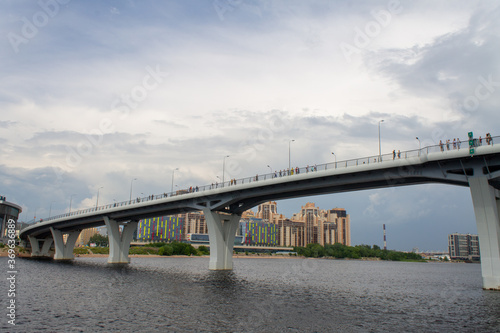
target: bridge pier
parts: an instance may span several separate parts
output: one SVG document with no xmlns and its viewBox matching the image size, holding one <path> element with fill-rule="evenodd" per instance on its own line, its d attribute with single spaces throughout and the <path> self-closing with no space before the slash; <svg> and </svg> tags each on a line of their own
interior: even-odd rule
<svg viewBox="0 0 500 333">
<path fill-rule="evenodd" d="M 49 257 L 49 253 L 51 246 L 53 242 L 53 238 L 49 237 L 48 237 L 44 239 L 37 239 L 36 237 L 29 235 L 28 238 L 30 242 L 32 251 L 31 252 L 31 256 L 34 257 Z M 40 242 L 44 242 L 41 248 L 40 247 Z"/>
<path fill-rule="evenodd" d="M 137 228 L 138 222 L 136 221 L 131 221 L 124 225 L 122 232 L 120 234 L 120 225 L 117 221 L 110 219 L 106 216 L 104 216 L 104 221 L 106 225 L 108 233 L 109 241 L 109 252 L 108 263 L 130 263 L 129 252 L 130 244 L 132 240 L 134 232 Z"/>
<path fill-rule="evenodd" d="M 241 215 L 235 214 L 224 214 L 212 211 L 206 207 L 203 211 L 207 224 L 209 234 L 210 252 L 209 270 L 233 270 L 233 262 L 232 257 L 235 238 Z"/>
<path fill-rule="evenodd" d="M 494 188 L 489 185 L 487 177 L 469 177 L 469 183 L 476 219 L 479 241 L 480 250 L 481 266 L 483 281 L 483 289 L 500 290 L 500 200 L 496 196 Z"/>
<path fill-rule="evenodd" d="M 70 260 L 74 259 L 73 249 L 78 238 L 82 230 L 71 231 L 71 232 L 64 233 L 60 230 L 52 228 L 51 226 L 50 230 L 53 236 L 54 243 L 55 249 L 54 260 Z M 68 236 L 65 244 L 63 236 L 65 234 L 69 235 Z"/>
</svg>

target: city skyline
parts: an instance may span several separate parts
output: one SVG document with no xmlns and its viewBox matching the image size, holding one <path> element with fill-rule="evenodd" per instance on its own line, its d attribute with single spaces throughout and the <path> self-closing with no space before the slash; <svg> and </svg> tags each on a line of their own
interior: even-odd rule
<svg viewBox="0 0 500 333">
<path fill-rule="evenodd" d="M 240 226 L 235 235 L 241 236 L 246 245 L 250 242 L 267 245 L 292 247 L 296 246 L 303 247 L 314 243 L 322 245 L 340 243 L 347 246 L 351 246 L 350 216 L 344 208 L 321 209 L 313 203 L 309 202 L 302 206 L 300 210 L 292 216 L 288 217 L 278 212 L 277 202 L 269 201 L 258 205 L 256 211 L 250 209 L 242 212 L 239 222 Z M 193 212 L 162 216 L 139 220 L 136 239 L 144 241 L 189 241 L 190 234 L 209 234 L 208 228 L 203 211 L 193 211 Z M 262 228 L 266 230 L 262 242 L 257 241 L 255 233 Z M 248 231 L 248 236 L 242 228 L 242 224 L 246 224 L 244 229 Z M 267 229 L 272 230 L 272 235 L 267 233 Z"/>
<path fill-rule="evenodd" d="M 201 2 L 130 2 L 115 3 L 88 1 L 11 2 L 4 4 L 0 17 L 2 73 L 0 100 L 2 111 L 0 142 L 0 193 L 23 208 L 21 221 L 64 213 L 73 210 L 212 183 L 301 166 L 328 163 L 354 158 L 408 150 L 458 138 L 464 141 L 471 130 L 477 136 L 500 135 L 500 69 L 498 63 L 500 8 L 496 1 L 439 3 L 432 2 L 362 1 L 351 4 L 321 1 L 217 1 Z M 279 201 L 280 211 L 289 216 L 308 200 L 322 207 L 340 206 L 350 211 L 352 221 L 352 244 L 382 245 L 382 225 L 386 223 L 388 248 L 403 250 L 445 250 L 449 233 L 477 233 L 469 189 L 437 184 L 316 196 Z"/>
</svg>

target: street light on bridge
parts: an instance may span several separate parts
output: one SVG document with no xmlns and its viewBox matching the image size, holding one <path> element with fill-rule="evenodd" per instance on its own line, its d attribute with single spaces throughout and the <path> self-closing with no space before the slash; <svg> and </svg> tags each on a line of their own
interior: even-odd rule
<svg viewBox="0 0 500 333">
<path fill-rule="evenodd" d="M 292 142 L 296 141 L 293 139 L 291 140 L 289 140 L 289 166 L 288 170 L 290 171 L 291 167 L 291 142 Z"/>
<path fill-rule="evenodd" d="M 416 140 L 418 140 L 419 144 L 419 149 L 418 156 L 420 156 L 421 146 L 421 141 L 418 136 L 417 138 L 416 136 Z"/>
<path fill-rule="evenodd" d="M 171 193 L 173 193 L 174 185 L 174 174 L 176 170 L 179 170 L 179 168 L 175 168 L 172 172 L 172 178 L 171 189 Z"/>
<path fill-rule="evenodd" d="M 97 194 L 96 205 L 96 210 L 98 206 L 99 194 L 100 189 L 104 188 L 102 186 L 98 188 Z"/>
<path fill-rule="evenodd" d="M 49 219 L 51 216 L 51 210 L 52 204 L 56 201 L 52 201 L 50 204 L 49 209 Z"/>
<path fill-rule="evenodd" d="M 335 168 L 337 168 L 337 158 L 335 153 L 333 152 L 330 154 L 334 155 L 335 161 Z"/>
<path fill-rule="evenodd" d="M 69 212 L 70 214 L 71 210 L 72 200 L 73 196 L 77 195 L 76 194 L 72 194 L 71 196 L 70 194 L 70 199 Z"/>
<path fill-rule="evenodd" d="M 225 171 L 225 160 L 228 156 L 229 158 L 229 155 L 225 155 L 227 156 L 224 156 L 223 161 L 223 167 L 222 182 L 222 187 L 224 187 L 224 183 Z"/>
<path fill-rule="evenodd" d="M 132 198 L 132 187 L 133 181 L 137 180 L 137 178 L 135 178 L 131 180 L 130 191 L 130 199 L 129 199 L 131 202 Z"/>
<path fill-rule="evenodd" d="M 379 163 L 381 160 L 381 141 L 380 128 L 380 124 L 385 121 L 384 120 L 380 120 L 378 123 L 378 130 L 379 146 Z"/>
</svg>

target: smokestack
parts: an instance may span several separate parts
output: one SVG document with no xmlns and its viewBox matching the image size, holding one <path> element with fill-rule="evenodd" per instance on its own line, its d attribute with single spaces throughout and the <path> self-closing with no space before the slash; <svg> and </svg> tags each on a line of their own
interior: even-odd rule
<svg viewBox="0 0 500 333">
<path fill-rule="evenodd" d="M 384 240 L 384 250 L 387 250 L 386 237 L 386 228 L 385 224 L 383 224 L 383 228 Z"/>
</svg>

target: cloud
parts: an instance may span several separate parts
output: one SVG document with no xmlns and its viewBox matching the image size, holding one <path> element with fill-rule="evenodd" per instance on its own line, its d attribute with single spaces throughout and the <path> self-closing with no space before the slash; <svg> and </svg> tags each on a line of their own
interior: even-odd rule
<svg viewBox="0 0 500 333">
<path fill-rule="evenodd" d="M 488 3 L 483 6 L 477 8 L 470 18 L 468 25 L 457 31 L 452 31 L 436 38 L 432 42 L 425 45 L 417 45 L 407 48 L 395 48 L 372 51 L 365 58 L 368 67 L 392 80 L 408 94 L 421 96 L 425 98 L 443 98 L 443 110 L 441 114 L 448 120 L 456 121 L 457 126 L 453 129 L 462 129 L 458 125 L 466 122 L 470 125 L 484 127 L 481 118 L 499 119 L 498 112 L 494 111 L 500 107 L 500 70 L 494 50 L 500 49 L 500 40 L 498 19 L 500 12 L 500 6 Z"/>
<path fill-rule="evenodd" d="M 9 121 L 0 121 L 0 128 L 8 128 L 17 124 L 17 122 Z"/>
</svg>

